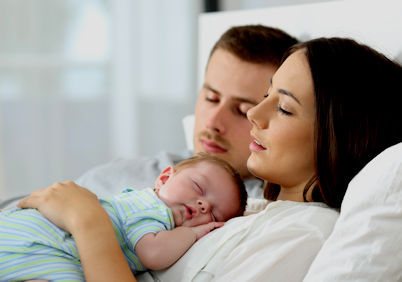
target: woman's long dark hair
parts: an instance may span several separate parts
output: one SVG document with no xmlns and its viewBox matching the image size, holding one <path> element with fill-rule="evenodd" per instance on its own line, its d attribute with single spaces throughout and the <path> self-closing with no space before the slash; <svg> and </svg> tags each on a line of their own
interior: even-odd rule
<svg viewBox="0 0 402 282">
<path fill-rule="evenodd" d="M 316 168 L 317 174 L 305 188 L 305 195 L 308 189 L 313 189 L 313 200 L 323 202 L 332 207 L 339 208 L 341 204 L 349 182 L 367 163 L 387 147 L 402 142 L 402 106 L 398 103 L 402 95 L 402 67 L 370 47 L 360 44 L 353 40 L 342 38 L 319 38 L 296 45 L 289 50 L 289 54 L 299 50 L 304 51 L 311 70 L 314 88 L 316 116 L 315 127 L 316 153 Z M 276 198 L 279 192 L 277 184 L 270 184 L 264 195 L 270 199 Z"/>
</svg>

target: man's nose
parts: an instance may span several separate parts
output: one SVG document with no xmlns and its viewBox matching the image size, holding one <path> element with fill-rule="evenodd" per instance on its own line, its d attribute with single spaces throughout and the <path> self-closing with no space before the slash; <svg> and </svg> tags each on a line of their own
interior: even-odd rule
<svg viewBox="0 0 402 282">
<path fill-rule="evenodd" d="M 206 213 L 210 212 L 210 207 L 211 209 L 209 202 L 206 200 L 205 200 L 199 199 L 201 200 L 197 200 L 197 206 L 201 212 L 202 213 Z"/>
<path fill-rule="evenodd" d="M 224 121 L 226 113 L 224 112 L 226 111 L 223 106 L 217 106 L 217 107 L 212 110 L 211 110 L 210 114 L 208 118 L 208 121 L 206 125 L 208 129 L 209 129 L 215 133 L 220 135 L 224 134 L 226 130 L 225 129 Z"/>
</svg>

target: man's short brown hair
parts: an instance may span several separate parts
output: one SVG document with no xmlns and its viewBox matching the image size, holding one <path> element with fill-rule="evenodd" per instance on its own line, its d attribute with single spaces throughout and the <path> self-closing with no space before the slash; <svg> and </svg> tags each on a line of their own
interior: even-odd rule
<svg viewBox="0 0 402 282">
<path fill-rule="evenodd" d="M 243 26 L 235 26 L 227 30 L 219 39 L 211 50 L 209 58 L 211 58 L 212 54 L 218 49 L 223 49 L 228 51 L 242 60 L 253 63 L 266 64 L 271 64 L 275 66 L 279 66 L 285 51 L 299 41 L 280 29 L 259 25 L 245 25 Z"/>
</svg>

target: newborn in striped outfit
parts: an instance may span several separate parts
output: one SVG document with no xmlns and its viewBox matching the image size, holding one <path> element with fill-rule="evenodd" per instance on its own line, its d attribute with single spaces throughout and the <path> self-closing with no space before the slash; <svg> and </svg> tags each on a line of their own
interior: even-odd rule
<svg viewBox="0 0 402 282">
<path fill-rule="evenodd" d="M 214 229 L 222 226 L 224 222 L 233 217 L 243 215 L 247 198 L 245 187 L 239 175 L 228 163 L 215 157 L 204 154 L 200 154 L 184 161 L 173 167 L 166 168 L 156 180 L 154 189 L 150 188 L 133 190 L 128 189 L 110 199 L 100 199 L 101 204 L 108 214 L 113 225 L 117 238 L 129 265 L 134 273 L 148 269 L 165 269 L 176 261 L 199 239 Z M 79 256 L 74 239 L 69 233 L 59 228 L 48 220 L 36 209 L 14 209 L 0 212 L 0 281 L 40 279 L 58 281 L 85 280 Z"/>
</svg>

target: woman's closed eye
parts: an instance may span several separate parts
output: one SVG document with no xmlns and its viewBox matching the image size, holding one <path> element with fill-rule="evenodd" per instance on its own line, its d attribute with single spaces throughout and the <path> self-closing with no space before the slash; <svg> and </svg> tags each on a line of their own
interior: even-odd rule
<svg viewBox="0 0 402 282">
<path fill-rule="evenodd" d="M 279 105 L 278 105 L 277 109 L 281 114 L 288 115 L 292 115 L 292 113 L 284 109 Z"/>
<path fill-rule="evenodd" d="M 288 115 L 292 115 L 293 113 L 288 110 L 287 110 L 278 103 L 277 110 L 280 114 Z M 264 98 L 266 98 L 270 96 L 269 92 L 268 94 L 267 92 L 264 96 Z"/>
<path fill-rule="evenodd" d="M 268 88 L 267 93 L 262 97 L 266 98 L 270 95 L 270 91 L 273 91 L 271 90 L 272 88 L 272 80 L 271 82 L 271 86 Z"/>
</svg>

